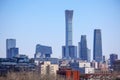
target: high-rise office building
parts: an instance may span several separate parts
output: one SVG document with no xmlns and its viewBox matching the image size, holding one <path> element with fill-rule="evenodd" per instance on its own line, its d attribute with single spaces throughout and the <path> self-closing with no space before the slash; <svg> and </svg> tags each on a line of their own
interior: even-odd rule
<svg viewBox="0 0 120 80">
<path fill-rule="evenodd" d="M 87 49 L 87 44 L 86 35 L 81 35 L 81 42 L 79 42 L 79 57 L 82 61 L 83 60 L 89 61 L 90 55 L 89 57 L 90 53 L 90 52 L 88 48 Z"/>
<path fill-rule="evenodd" d="M 50 58 L 52 53 L 52 47 L 48 46 L 44 46 L 44 45 L 37 44 L 36 47 L 35 58 Z"/>
<path fill-rule="evenodd" d="M 77 50 L 76 46 L 73 46 L 72 43 L 72 30 L 73 16 L 73 10 L 65 10 L 65 17 L 66 31 L 66 38 L 65 36 L 66 41 L 65 46 L 62 47 L 62 53 L 63 51 L 62 55 L 63 53 L 62 57 L 68 59 L 73 58 L 74 57 L 74 59 L 77 53 L 77 52 L 76 48 Z M 72 56 L 73 54 L 74 56 Z"/>
<path fill-rule="evenodd" d="M 68 46 L 72 45 L 72 24 L 73 20 L 72 22 L 73 18 L 73 10 L 67 10 L 66 9 L 65 14 L 66 28 L 66 46 Z"/>
<path fill-rule="evenodd" d="M 12 48 L 15 48 L 16 46 L 16 40 L 14 39 L 7 39 L 6 42 L 6 58 L 12 58 L 12 56 L 10 52 L 11 47 Z"/>
<path fill-rule="evenodd" d="M 67 47 L 72 45 L 72 24 L 73 20 L 72 22 L 73 18 L 73 10 L 67 10 L 65 11 L 65 15 L 66 29 L 66 48 L 65 52 L 66 54 L 66 58 L 67 58 L 71 57 L 69 55 L 69 47 Z"/>
<path fill-rule="evenodd" d="M 114 61 L 118 59 L 118 55 L 113 53 L 114 54 L 110 54 L 110 65 L 113 66 Z"/>
<path fill-rule="evenodd" d="M 10 48 L 10 54 L 11 58 L 18 56 L 19 52 L 19 48 Z"/>
<path fill-rule="evenodd" d="M 93 51 L 93 59 L 97 62 L 102 62 L 102 56 L 103 58 L 102 53 L 102 44 L 101 31 L 100 29 L 95 29 L 94 32 L 94 38 Z"/>
</svg>

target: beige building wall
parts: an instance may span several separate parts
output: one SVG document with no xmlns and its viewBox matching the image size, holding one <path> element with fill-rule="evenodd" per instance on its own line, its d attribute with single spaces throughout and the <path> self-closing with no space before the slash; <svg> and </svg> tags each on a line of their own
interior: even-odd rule
<svg viewBox="0 0 120 80">
<path fill-rule="evenodd" d="M 58 64 L 51 64 L 51 62 L 49 61 L 45 61 L 41 64 L 40 65 L 40 70 L 41 74 L 47 74 L 56 75 L 56 71 L 57 71 L 59 67 Z"/>
</svg>

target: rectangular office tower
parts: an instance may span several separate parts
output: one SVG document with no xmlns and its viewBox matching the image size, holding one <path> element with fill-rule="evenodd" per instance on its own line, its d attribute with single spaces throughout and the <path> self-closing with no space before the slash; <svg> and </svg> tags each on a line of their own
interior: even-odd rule
<svg viewBox="0 0 120 80">
<path fill-rule="evenodd" d="M 87 44 L 86 35 L 81 35 L 81 42 L 78 43 L 79 47 L 79 57 L 81 60 L 90 61 L 90 51 L 87 47 Z"/>
<path fill-rule="evenodd" d="M 62 47 L 62 55 L 63 53 L 62 58 L 69 59 L 73 58 L 74 57 L 74 59 L 77 53 L 75 52 L 77 52 L 76 47 L 77 46 L 73 46 L 72 43 L 72 29 L 73 15 L 73 10 L 65 10 L 65 18 L 66 30 L 65 34 L 66 33 L 65 39 L 66 39 L 65 43 L 66 41 L 65 46 Z M 73 54 L 74 56 L 72 56 Z"/>
<path fill-rule="evenodd" d="M 7 39 L 6 42 L 6 58 L 12 58 L 11 49 L 11 48 L 15 48 L 16 46 L 16 40 L 14 39 Z"/>
<path fill-rule="evenodd" d="M 101 31 L 100 29 L 95 29 L 94 32 L 94 38 L 93 51 L 93 59 L 97 62 L 102 62 L 102 44 Z"/>
</svg>

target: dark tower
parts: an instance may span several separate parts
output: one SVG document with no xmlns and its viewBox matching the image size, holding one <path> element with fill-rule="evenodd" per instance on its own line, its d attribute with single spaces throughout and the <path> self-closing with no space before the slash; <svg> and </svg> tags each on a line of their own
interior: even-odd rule
<svg viewBox="0 0 120 80">
<path fill-rule="evenodd" d="M 87 44 L 86 35 L 81 35 L 81 42 L 79 44 L 79 56 L 81 60 L 85 60 L 88 61 L 88 51 Z"/>
<path fill-rule="evenodd" d="M 101 31 L 100 29 L 95 29 L 94 32 L 94 42 L 93 46 L 94 44 L 93 49 L 93 59 L 98 62 L 102 62 L 102 44 Z"/>
</svg>

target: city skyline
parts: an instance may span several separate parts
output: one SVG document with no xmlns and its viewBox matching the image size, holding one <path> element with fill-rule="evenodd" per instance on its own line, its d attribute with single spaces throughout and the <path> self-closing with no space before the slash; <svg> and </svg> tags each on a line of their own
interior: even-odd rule
<svg viewBox="0 0 120 80">
<path fill-rule="evenodd" d="M 92 50 L 91 53 L 91 57 L 93 54 L 93 35 L 94 29 L 101 29 L 102 31 L 102 43 L 103 55 L 109 57 L 109 54 L 114 53 L 118 54 L 120 57 L 120 48 L 119 50 L 120 44 L 120 40 L 119 36 L 120 32 L 119 33 L 120 27 L 120 10 L 119 12 L 120 6 L 120 1 L 116 0 L 109 0 L 103 1 L 105 0 L 98 1 L 92 0 L 94 1 L 83 1 L 85 0 L 77 1 L 53 1 L 55 0 L 49 1 L 38 1 L 32 2 L 31 0 L 19 1 L 11 1 L 7 0 L 5 1 L 0 1 L 0 52 L 0 57 L 5 57 L 6 55 L 6 39 L 7 39 L 11 38 L 16 39 L 17 47 L 19 47 L 19 53 L 28 55 L 29 57 L 33 57 L 34 55 L 36 44 L 43 44 L 45 45 L 52 46 L 53 50 L 53 52 L 52 56 L 55 57 L 61 58 L 62 56 L 61 46 L 66 43 L 65 42 L 65 28 L 64 11 L 67 9 L 74 10 L 73 29 L 73 45 L 78 46 L 78 42 L 80 41 L 80 37 L 83 33 L 87 35 L 87 42 L 88 48 Z"/>
</svg>

